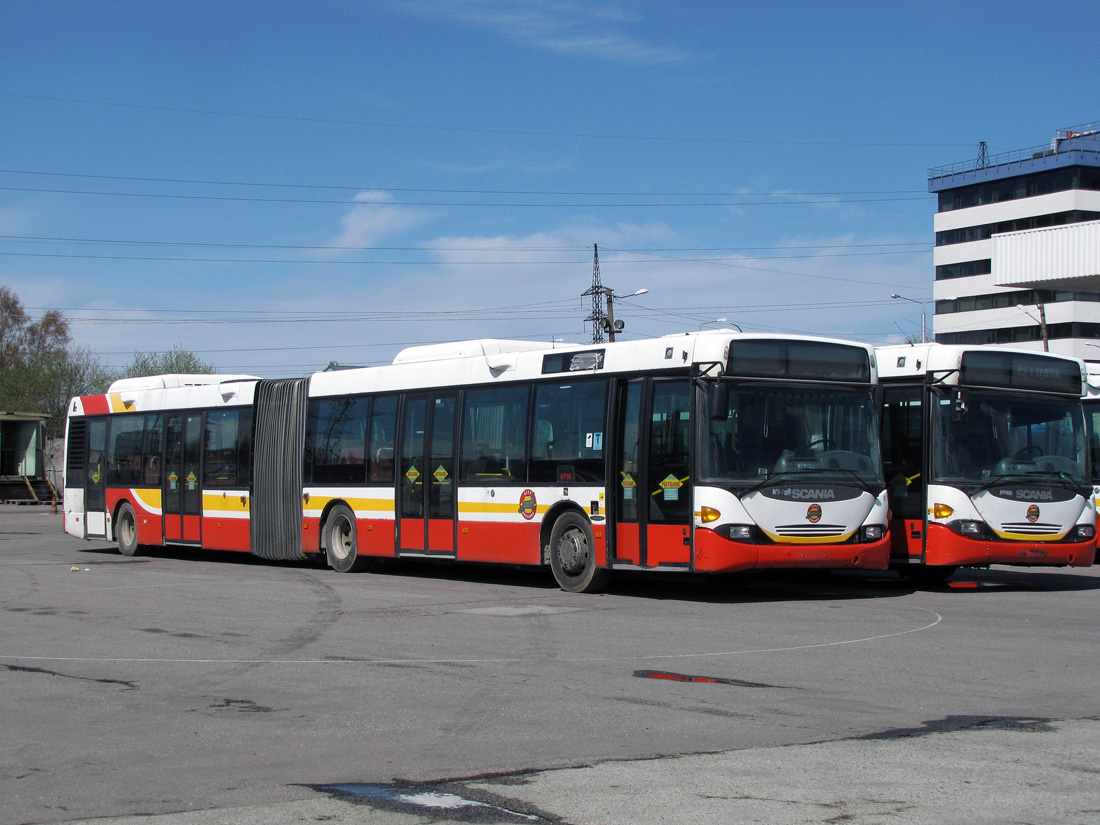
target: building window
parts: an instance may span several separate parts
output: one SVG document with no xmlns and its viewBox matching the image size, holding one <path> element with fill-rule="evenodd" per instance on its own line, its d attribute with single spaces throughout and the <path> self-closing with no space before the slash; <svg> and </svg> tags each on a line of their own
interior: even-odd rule
<svg viewBox="0 0 1100 825">
<path fill-rule="evenodd" d="M 1070 225 L 1083 222 L 1100 220 L 1100 212 L 1081 210 L 1073 210 L 1064 212 L 1029 217 L 1016 220 L 965 227 L 936 233 L 936 247 L 989 239 L 995 234 L 1056 226 Z"/>
<path fill-rule="evenodd" d="M 964 298 L 942 300 L 935 302 L 935 314 L 942 315 L 978 310 L 1010 308 L 1020 304 L 1025 306 L 1066 302 L 1100 302 L 1100 292 L 1075 292 L 1040 290 L 1021 290 L 1008 292 L 971 296 Z"/>
<path fill-rule="evenodd" d="M 940 191 L 938 198 L 938 211 L 943 212 L 1075 189 L 1100 189 L 1100 170 L 1093 167 L 1070 167 L 1011 177 Z"/>
<path fill-rule="evenodd" d="M 967 277 L 991 273 L 991 259 L 983 259 L 981 260 L 937 266 L 935 277 L 936 281 Z"/>
</svg>

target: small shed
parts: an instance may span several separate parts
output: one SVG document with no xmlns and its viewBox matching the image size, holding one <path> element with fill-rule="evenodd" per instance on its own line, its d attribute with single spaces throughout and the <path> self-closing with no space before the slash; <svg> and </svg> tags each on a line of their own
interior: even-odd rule
<svg viewBox="0 0 1100 825">
<path fill-rule="evenodd" d="M 45 447 L 45 421 L 50 417 L 42 414 L 0 411 L 0 501 L 24 503 L 51 503 L 56 493 L 46 474 Z"/>
</svg>

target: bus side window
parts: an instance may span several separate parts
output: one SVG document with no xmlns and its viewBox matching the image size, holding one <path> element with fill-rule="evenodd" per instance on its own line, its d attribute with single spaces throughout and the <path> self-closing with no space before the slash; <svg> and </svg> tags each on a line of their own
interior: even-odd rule
<svg viewBox="0 0 1100 825">
<path fill-rule="evenodd" d="M 164 447 L 164 416 L 159 414 L 150 414 L 145 417 L 145 436 L 142 461 L 143 473 L 143 483 L 147 486 L 161 486 L 161 466 Z"/>
<path fill-rule="evenodd" d="M 368 430 L 369 435 L 368 452 L 368 481 L 378 483 L 394 483 L 394 441 L 396 430 L 397 396 L 375 397 L 371 406 Z"/>
<path fill-rule="evenodd" d="M 468 390 L 465 398 L 461 460 L 461 477 L 466 480 L 496 481 L 526 480 L 526 466 L 524 454 L 524 436 L 526 427 L 529 391 L 526 385 L 507 386 Z"/>
</svg>

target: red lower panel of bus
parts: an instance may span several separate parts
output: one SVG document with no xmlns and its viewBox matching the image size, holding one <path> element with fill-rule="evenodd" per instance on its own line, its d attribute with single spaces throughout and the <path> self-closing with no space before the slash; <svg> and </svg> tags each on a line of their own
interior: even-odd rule
<svg viewBox="0 0 1100 825">
<path fill-rule="evenodd" d="M 432 552 L 453 553 L 455 549 L 454 542 L 454 521 L 450 519 L 428 519 L 428 536 L 429 548 Z"/>
<path fill-rule="evenodd" d="M 538 523 L 499 523 L 470 521 L 460 523 L 459 529 L 457 558 L 462 561 L 472 561 L 532 565 L 540 564 L 539 534 L 540 530 Z"/>
<path fill-rule="evenodd" d="M 396 552 L 394 521 L 387 519 L 357 519 L 357 533 L 359 552 L 366 555 L 389 557 L 394 557 Z"/>
<path fill-rule="evenodd" d="M 929 565 L 946 565 L 951 566 L 985 564 L 1088 567 L 1093 564 L 1096 552 L 1095 541 L 1073 543 L 1057 542 L 993 542 L 962 537 L 943 525 L 929 524 L 924 562 Z"/>
<path fill-rule="evenodd" d="M 406 550 L 424 550 L 424 521 L 420 518 L 412 519 L 400 519 L 400 541 L 401 549 Z"/>
<path fill-rule="evenodd" d="M 659 565 L 688 565 L 691 561 L 690 528 L 682 525 L 656 525 L 650 524 L 647 529 L 647 540 L 646 567 L 655 567 Z"/>
<path fill-rule="evenodd" d="M 177 541 L 198 543 L 202 536 L 201 529 L 202 517 L 197 515 L 165 514 L 164 519 L 164 537 L 166 542 Z"/>
<path fill-rule="evenodd" d="M 202 525 L 202 544 L 205 549 L 220 550 L 248 551 L 250 547 L 250 535 L 249 520 L 245 518 L 228 518 L 223 517 L 204 517 Z"/>
<path fill-rule="evenodd" d="M 824 544 L 779 544 L 757 545 L 726 540 L 707 528 L 698 528 L 695 533 L 695 570 L 710 572 L 734 572 L 754 569 L 777 568 L 814 568 L 886 570 L 889 562 L 889 538 L 884 538 L 877 542 L 838 545 Z"/>
<path fill-rule="evenodd" d="M 640 528 L 638 523 L 618 523 L 616 527 L 616 539 L 615 562 L 640 565 Z"/>
</svg>

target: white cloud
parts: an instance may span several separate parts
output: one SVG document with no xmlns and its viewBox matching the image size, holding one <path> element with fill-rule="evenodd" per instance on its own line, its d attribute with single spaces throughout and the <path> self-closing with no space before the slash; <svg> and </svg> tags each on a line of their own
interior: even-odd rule
<svg viewBox="0 0 1100 825">
<path fill-rule="evenodd" d="M 341 220 L 343 231 L 331 242 L 331 246 L 356 248 L 374 246 L 384 239 L 424 224 L 433 218 L 433 213 L 428 210 L 404 206 L 387 205 L 392 198 L 389 193 L 377 190 L 368 190 L 357 194 L 355 199 L 365 205 L 353 207 Z"/>
<path fill-rule="evenodd" d="M 637 16 L 620 5 L 570 0 L 404 0 L 390 4 L 394 10 L 434 19 L 444 19 L 492 31 L 514 42 L 547 51 L 602 59 L 611 61 L 646 65 L 688 61 L 696 58 L 690 50 L 647 42 L 624 31 L 627 25 L 637 20 Z"/>
</svg>

